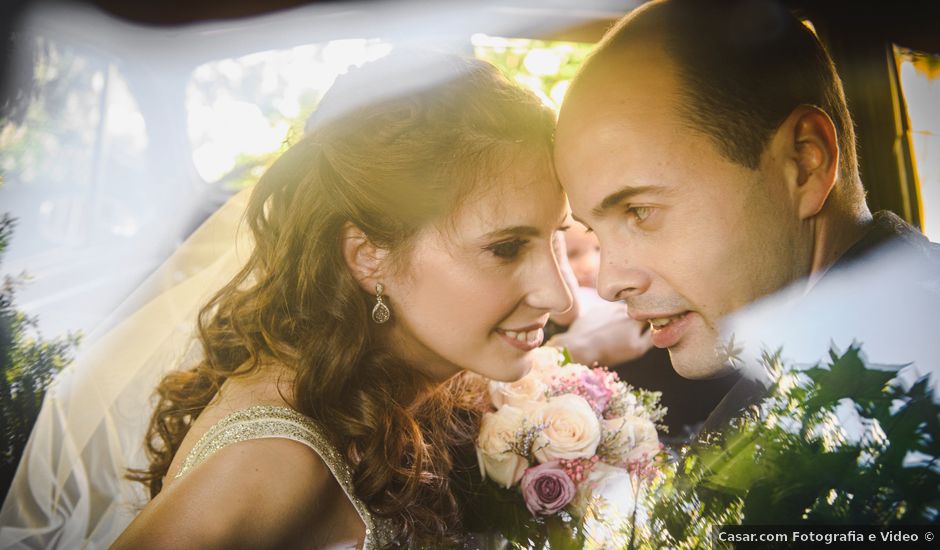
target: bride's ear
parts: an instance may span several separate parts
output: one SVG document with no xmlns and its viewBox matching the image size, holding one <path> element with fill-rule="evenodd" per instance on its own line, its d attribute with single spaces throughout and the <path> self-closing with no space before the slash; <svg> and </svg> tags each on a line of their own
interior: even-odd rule
<svg viewBox="0 0 940 550">
<path fill-rule="evenodd" d="M 381 269 L 388 252 L 372 243 L 367 237 L 364 232 L 351 222 L 347 222 L 343 228 L 342 239 L 343 254 L 347 267 L 362 289 L 371 294 L 375 292 L 375 287 L 381 276 Z"/>
</svg>

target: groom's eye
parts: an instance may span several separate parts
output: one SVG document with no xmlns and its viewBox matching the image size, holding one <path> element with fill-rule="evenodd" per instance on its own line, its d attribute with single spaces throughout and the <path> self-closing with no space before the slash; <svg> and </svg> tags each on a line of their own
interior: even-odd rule
<svg viewBox="0 0 940 550">
<path fill-rule="evenodd" d="M 637 223 L 641 223 L 647 219 L 651 215 L 653 211 L 653 207 L 639 206 L 627 207 L 626 212 L 627 214 L 635 219 Z"/>
<path fill-rule="evenodd" d="M 516 257 L 524 246 L 528 243 L 528 240 L 522 239 L 514 239 L 495 243 L 486 247 L 487 250 L 497 257 L 503 259 L 511 259 Z"/>
</svg>

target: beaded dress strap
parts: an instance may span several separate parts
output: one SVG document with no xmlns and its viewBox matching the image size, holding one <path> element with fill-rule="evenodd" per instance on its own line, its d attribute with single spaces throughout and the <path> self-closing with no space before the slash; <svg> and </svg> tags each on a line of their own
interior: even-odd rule
<svg viewBox="0 0 940 550">
<path fill-rule="evenodd" d="M 362 501 L 355 497 L 352 487 L 350 467 L 345 459 L 325 437 L 323 431 L 315 421 L 287 407 L 259 405 L 239 410 L 227 415 L 209 429 L 193 447 L 175 477 L 179 478 L 226 446 L 244 441 L 267 438 L 284 438 L 303 443 L 317 452 L 354 506 L 366 527 L 365 548 L 375 548 L 386 541 L 391 534 L 387 522 L 379 521 L 381 533 L 376 531 L 376 522 Z"/>
</svg>

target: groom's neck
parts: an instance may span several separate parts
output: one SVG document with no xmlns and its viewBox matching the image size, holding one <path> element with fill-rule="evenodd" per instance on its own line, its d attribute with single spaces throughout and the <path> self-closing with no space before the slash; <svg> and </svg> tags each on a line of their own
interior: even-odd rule
<svg viewBox="0 0 940 550">
<path fill-rule="evenodd" d="M 814 247 L 810 272 L 811 278 L 816 278 L 822 275 L 868 232 L 872 225 L 873 221 L 872 215 L 866 206 L 850 211 L 838 210 L 822 213 L 815 219 L 814 234 Z"/>
</svg>

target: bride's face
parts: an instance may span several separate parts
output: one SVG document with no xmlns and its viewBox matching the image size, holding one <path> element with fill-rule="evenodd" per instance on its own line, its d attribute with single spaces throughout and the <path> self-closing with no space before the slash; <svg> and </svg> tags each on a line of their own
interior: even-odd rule
<svg viewBox="0 0 940 550">
<path fill-rule="evenodd" d="M 516 381 L 528 371 L 532 351 L 543 342 L 543 330 L 551 312 L 562 312 L 571 307 L 571 297 L 557 266 L 553 242 L 565 219 L 566 203 L 562 191 L 549 168 L 538 173 L 508 174 L 481 193 L 469 197 L 453 217 L 444 224 L 426 228 L 419 233 L 400 270 L 385 285 L 395 322 L 389 329 L 393 347 L 413 364 L 436 379 L 444 379 L 465 369 L 499 381 Z"/>
</svg>

